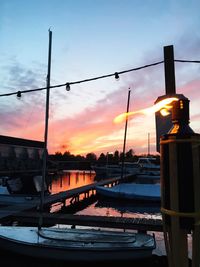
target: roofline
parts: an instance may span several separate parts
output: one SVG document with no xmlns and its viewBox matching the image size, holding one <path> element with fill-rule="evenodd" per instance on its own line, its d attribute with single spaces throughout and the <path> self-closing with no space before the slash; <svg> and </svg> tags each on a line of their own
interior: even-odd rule
<svg viewBox="0 0 200 267">
<path fill-rule="evenodd" d="M 43 141 L 39 141 L 27 139 L 19 138 L 15 137 L 7 136 L 0 135 L 0 144 L 14 145 L 19 146 L 24 146 L 40 148 L 44 148 L 44 143 Z"/>
</svg>

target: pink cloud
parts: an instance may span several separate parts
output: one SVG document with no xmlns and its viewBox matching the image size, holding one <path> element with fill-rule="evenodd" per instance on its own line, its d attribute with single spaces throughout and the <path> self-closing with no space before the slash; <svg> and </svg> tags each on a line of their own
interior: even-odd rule
<svg viewBox="0 0 200 267">
<path fill-rule="evenodd" d="M 153 67 L 135 72 L 130 72 L 122 77 L 124 84 L 112 93 L 106 94 L 104 98 L 98 101 L 94 107 L 86 109 L 73 117 L 66 117 L 63 119 L 57 120 L 50 118 L 49 123 L 49 136 L 48 140 L 49 148 L 49 152 L 52 153 L 59 151 L 63 152 L 67 150 L 75 154 L 85 154 L 91 152 L 98 153 L 116 150 L 122 150 L 122 146 L 124 129 L 124 123 L 117 125 L 113 123 L 113 119 L 118 115 L 126 111 L 127 98 L 128 94 L 128 88 L 131 87 L 130 111 L 134 111 L 142 108 L 146 108 L 153 105 L 158 96 L 165 94 L 164 77 L 163 65 Z M 2 134 L 37 140 L 43 140 L 44 136 L 44 98 L 37 99 L 37 96 L 34 96 L 31 101 L 25 97 L 25 104 L 15 110 L 2 109 L 0 114 Z M 150 118 L 144 117 L 132 118 L 129 123 L 134 125 L 134 131 L 127 143 L 127 149 L 132 148 L 138 153 L 146 153 L 147 136 L 147 132 L 151 132 L 151 137 L 152 151 L 155 151 L 155 132 L 154 125 L 149 124 Z M 199 100 L 199 96 L 200 80 L 188 77 L 182 87 L 177 84 L 177 93 L 181 93 L 190 99 L 190 106 L 192 111 L 191 116 L 191 120 L 195 121 L 197 126 L 200 115 L 197 109 Z M 180 70 L 186 67 L 181 65 L 177 68 Z M 59 96 L 57 96 L 56 103 L 59 103 Z M 37 100 L 40 105 L 36 105 Z M 54 110 L 50 111 L 53 115 Z"/>
</svg>

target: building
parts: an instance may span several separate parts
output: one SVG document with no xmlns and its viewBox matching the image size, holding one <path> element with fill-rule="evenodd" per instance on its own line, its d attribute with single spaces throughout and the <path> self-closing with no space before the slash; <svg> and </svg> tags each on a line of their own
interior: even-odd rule
<svg viewBox="0 0 200 267">
<path fill-rule="evenodd" d="M 42 159 L 44 147 L 44 142 L 32 140 L 24 139 L 13 137 L 0 135 L 0 172 L 2 173 L 7 172 L 11 173 L 13 172 L 32 171 L 41 171 L 42 167 Z"/>
</svg>

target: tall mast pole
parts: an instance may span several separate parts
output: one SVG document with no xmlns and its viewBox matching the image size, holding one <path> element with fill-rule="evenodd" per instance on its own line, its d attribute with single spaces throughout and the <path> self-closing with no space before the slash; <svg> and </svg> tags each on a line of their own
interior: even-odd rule
<svg viewBox="0 0 200 267">
<path fill-rule="evenodd" d="M 43 161 L 42 183 L 41 193 L 41 197 L 40 208 L 41 213 L 43 212 L 44 196 L 45 185 L 46 177 L 47 158 L 48 152 L 47 148 L 48 136 L 48 128 L 49 110 L 49 106 L 50 88 L 50 84 L 51 66 L 51 59 L 52 41 L 52 32 L 49 28 L 49 40 L 48 59 L 48 69 L 46 83 L 46 88 L 47 86 L 46 93 L 46 100 L 45 119 L 45 123 L 44 142 Z M 41 215 L 39 222 L 39 228 L 41 228 L 43 220 Z"/>
<path fill-rule="evenodd" d="M 127 109 L 126 114 L 127 112 L 126 117 L 125 125 L 124 140 L 123 147 L 122 160 L 121 175 L 121 179 L 123 178 L 124 170 L 125 153 L 126 143 L 127 127 L 128 121 L 129 104 L 130 100 L 130 93 L 131 91 L 129 87 L 128 96 L 127 105 Z"/>
<path fill-rule="evenodd" d="M 147 156 L 150 156 L 150 133 L 148 133 L 148 151 Z"/>
</svg>

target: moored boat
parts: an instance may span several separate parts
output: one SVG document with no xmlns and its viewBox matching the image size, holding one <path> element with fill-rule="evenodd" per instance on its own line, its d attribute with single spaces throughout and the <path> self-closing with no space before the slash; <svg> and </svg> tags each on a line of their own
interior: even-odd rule
<svg viewBox="0 0 200 267">
<path fill-rule="evenodd" d="M 8 250 L 23 255 L 27 255 L 33 257 L 47 259 L 53 259 L 74 262 L 95 262 L 102 261 L 125 260 L 132 260 L 150 257 L 154 248 L 155 250 L 155 239 L 153 235 L 137 233 L 104 230 L 84 229 L 43 228 L 39 231 L 37 227 L 16 227 L 0 226 L 0 245 L 4 250 Z"/>
<path fill-rule="evenodd" d="M 112 187 L 96 186 L 96 190 L 97 194 L 107 197 L 115 198 L 119 199 L 128 200 L 149 201 L 156 201 L 156 202 L 161 200 L 160 185 L 161 184 L 146 184 L 126 183 L 122 183 Z"/>
</svg>

